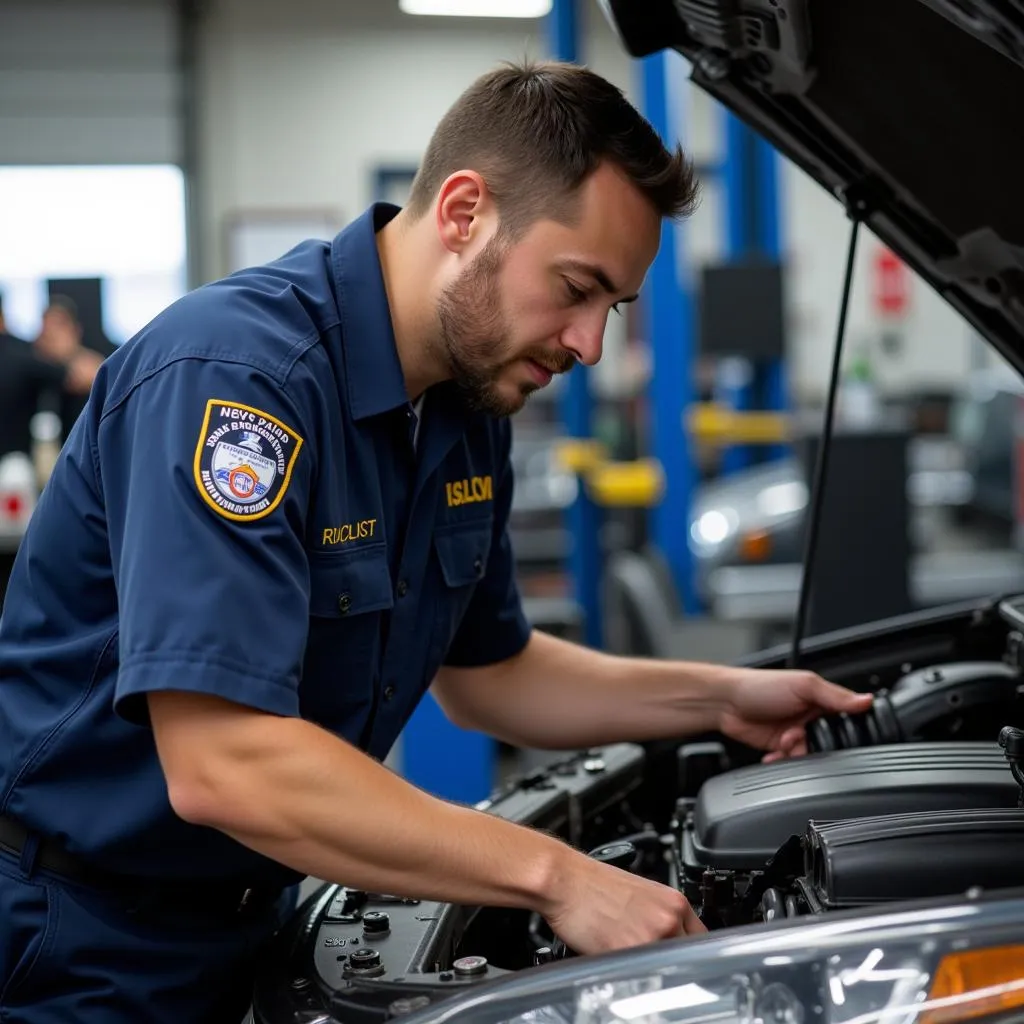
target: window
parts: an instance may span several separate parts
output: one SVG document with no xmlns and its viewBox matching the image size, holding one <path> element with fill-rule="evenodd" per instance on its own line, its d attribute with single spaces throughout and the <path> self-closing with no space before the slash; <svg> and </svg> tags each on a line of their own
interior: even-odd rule
<svg viewBox="0 0 1024 1024">
<path fill-rule="evenodd" d="M 186 228 L 184 175 L 178 166 L 148 166 L 0 167 L 0 291 L 9 332 L 30 339 L 38 332 L 40 316 L 48 301 L 48 283 L 51 279 L 94 278 L 101 279 L 102 327 L 108 339 L 119 345 L 186 290 Z"/>
</svg>

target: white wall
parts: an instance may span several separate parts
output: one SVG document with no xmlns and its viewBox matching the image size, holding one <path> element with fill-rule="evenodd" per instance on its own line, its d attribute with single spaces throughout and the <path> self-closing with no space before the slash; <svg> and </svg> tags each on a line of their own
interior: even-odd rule
<svg viewBox="0 0 1024 1024">
<path fill-rule="evenodd" d="M 839 204 L 799 170 L 788 164 L 784 178 L 784 200 L 786 208 L 785 243 L 788 265 L 791 356 L 790 374 L 803 393 L 820 396 L 824 392 L 832 357 L 849 237 L 850 225 Z M 869 232 L 862 229 L 859 236 L 845 352 L 849 358 L 859 349 L 868 351 L 882 388 L 891 394 L 930 387 L 955 387 L 963 384 L 971 363 L 972 332 L 964 320 L 911 271 L 909 312 L 897 328 L 903 342 L 897 355 L 887 356 L 879 341 L 884 325 L 872 302 L 872 268 L 881 243 Z"/>
<path fill-rule="evenodd" d="M 372 175 L 376 165 L 416 164 L 437 119 L 472 78 L 505 59 L 546 54 L 542 24 L 526 21 L 412 18 L 399 14 L 394 0 L 210 0 L 203 33 L 201 103 L 202 195 L 201 273 L 207 280 L 228 270 L 224 240 L 225 224 L 237 210 L 334 211 L 339 226 L 372 202 Z M 848 228 L 838 204 L 794 168 L 783 172 L 784 248 L 789 259 L 790 379 L 795 392 L 810 399 L 822 394 L 831 355 Z M 901 356 L 876 358 L 879 376 L 890 391 L 928 384 L 943 386 L 960 382 L 968 365 L 969 333 L 957 317 L 923 287 L 915 287 Z M 636 98 L 640 69 L 619 46 L 595 4 L 587 4 L 581 58 Z M 715 160 L 722 144 L 721 122 L 715 102 L 681 82 L 686 68 L 680 59 L 672 71 L 679 79 L 681 129 L 687 146 L 699 160 Z M 725 231 L 722 206 L 713 182 L 708 184 L 701 208 L 684 230 L 681 247 L 692 269 L 702 260 L 719 258 Z M 848 342 L 875 344 L 879 325 L 870 308 L 868 272 L 874 240 L 863 233 Z"/>
<path fill-rule="evenodd" d="M 269 0 L 213 0 L 205 25 L 202 67 L 202 172 L 204 196 L 203 277 L 213 277 L 224 271 L 223 220 L 236 210 L 332 208 L 343 222 L 362 211 L 372 200 L 372 174 L 377 165 L 416 165 L 437 119 L 472 79 L 504 59 L 546 54 L 542 26 L 535 21 L 413 18 L 396 14 L 394 0 L 293 0 L 285 5 Z M 609 78 L 627 84 L 632 70 L 601 17 L 594 17 L 587 47 Z"/>
</svg>

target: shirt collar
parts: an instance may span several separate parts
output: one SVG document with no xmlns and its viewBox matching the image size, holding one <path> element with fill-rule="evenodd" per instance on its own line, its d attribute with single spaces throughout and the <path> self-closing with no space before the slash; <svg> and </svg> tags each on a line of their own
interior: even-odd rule
<svg viewBox="0 0 1024 1024">
<path fill-rule="evenodd" d="M 377 202 L 336 236 L 331 244 L 331 261 L 341 325 L 342 348 L 345 364 L 348 405 L 355 420 L 383 413 L 408 403 L 408 396 L 398 354 L 375 236 L 399 211 L 398 206 Z"/>
</svg>

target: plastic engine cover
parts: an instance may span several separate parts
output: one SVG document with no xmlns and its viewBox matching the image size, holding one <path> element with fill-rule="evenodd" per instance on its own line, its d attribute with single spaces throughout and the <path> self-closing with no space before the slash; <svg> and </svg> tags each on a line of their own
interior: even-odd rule
<svg viewBox="0 0 1024 1024">
<path fill-rule="evenodd" d="M 819 905 L 815 910 L 835 910 L 894 901 L 955 894 L 974 886 L 990 889 L 1017 887 L 1024 879 L 1024 811 L 1017 809 L 978 809 L 876 817 L 844 822 L 810 823 L 804 844 L 810 895 Z"/>
<path fill-rule="evenodd" d="M 720 869 L 759 869 L 792 835 L 804 835 L 810 820 L 831 820 L 934 811 L 1017 806 L 1018 788 L 997 743 L 951 743 L 943 742 L 879 746 L 808 755 L 793 760 L 741 768 L 713 777 L 701 787 L 693 811 L 692 826 L 684 831 L 683 859 L 685 863 Z"/>
</svg>

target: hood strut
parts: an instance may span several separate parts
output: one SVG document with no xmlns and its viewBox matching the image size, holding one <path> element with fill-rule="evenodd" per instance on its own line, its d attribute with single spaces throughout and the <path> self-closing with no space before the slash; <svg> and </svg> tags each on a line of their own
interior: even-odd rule
<svg viewBox="0 0 1024 1024">
<path fill-rule="evenodd" d="M 867 203 L 863 195 L 855 197 L 847 192 L 846 199 L 848 215 L 852 221 L 832 365 L 824 415 L 821 441 L 818 446 L 803 558 L 803 571 L 789 661 L 790 668 L 798 668 L 800 659 L 800 646 L 806 632 L 812 592 L 812 578 L 817 549 L 820 519 L 825 491 L 834 423 L 835 408 L 846 328 L 849 301 L 852 288 L 856 248 L 861 220 L 867 211 Z"/>
</svg>

